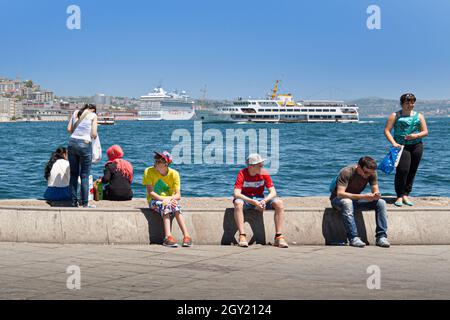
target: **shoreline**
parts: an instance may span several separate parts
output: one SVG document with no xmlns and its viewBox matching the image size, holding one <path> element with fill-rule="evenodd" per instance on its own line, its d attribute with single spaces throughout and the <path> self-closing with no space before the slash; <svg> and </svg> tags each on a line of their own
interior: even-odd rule
<svg viewBox="0 0 450 320">
<path fill-rule="evenodd" d="M 34 123 L 39 122 L 46 123 L 63 122 L 67 122 L 67 119 L 63 120 L 16 120 L 0 121 L 0 123 Z M 365 120 L 363 119 L 386 119 L 387 117 L 388 116 L 383 116 L 379 115 L 381 116 L 370 116 L 360 117 L 359 123 L 360 122 Z M 427 115 L 428 120 L 429 119 L 445 119 L 450 118 L 450 115 L 444 115 L 446 116 L 440 115 Z M 148 122 L 173 121 L 189 122 L 198 121 L 202 121 L 200 120 L 190 119 L 192 120 L 168 120 L 148 121 Z M 116 119 L 115 122 L 130 121 L 139 121 L 137 118 L 135 119 Z M 297 122 L 300 123 L 318 123 L 316 122 Z M 144 122 L 146 121 L 141 121 Z M 334 123 L 336 122 L 331 122 Z M 233 124 L 235 123 L 230 123 Z"/>
</svg>

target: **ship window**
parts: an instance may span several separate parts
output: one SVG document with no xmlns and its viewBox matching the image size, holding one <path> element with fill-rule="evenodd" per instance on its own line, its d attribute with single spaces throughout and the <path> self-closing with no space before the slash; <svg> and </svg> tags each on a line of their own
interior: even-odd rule
<svg viewBox="0 0 450 320">
<path fill-rule="evenodd" d="M 336 112 L 336 109 L 332 109 L 329 111 L 333 112 Z"/>
</svg>

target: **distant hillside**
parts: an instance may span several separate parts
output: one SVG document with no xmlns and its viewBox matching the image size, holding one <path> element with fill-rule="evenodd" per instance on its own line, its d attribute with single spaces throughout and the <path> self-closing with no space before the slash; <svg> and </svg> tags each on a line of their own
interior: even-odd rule
<svg viewBox="0 0 450 320">
<path fill-rule="evenodd" d="M 365 98 L 349 101 L 347 102 L 357 104 L 359 108 L 360 116 L 363 117 L 386 117 L 390 113 L 400 109 L 399 100 L 386 99 L 374 97 L 372 98 Z M 450 99 L 446 100 L 417 100 L 415 108 L 426 115 L 431 116 L 445 116 L 450 115 Z"/>
</svg>

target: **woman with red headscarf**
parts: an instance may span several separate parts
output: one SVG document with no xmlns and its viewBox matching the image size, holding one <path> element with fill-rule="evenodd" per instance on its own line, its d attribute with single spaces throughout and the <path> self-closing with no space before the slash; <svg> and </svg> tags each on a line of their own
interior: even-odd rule
<svg viewBox="0 0 450 320">
<path fill-rule="evenodd" d="M 121 147 L 117 145 L 113 145 L 107 150 L 108 162 L 105 164 L 104 175 L 101 180 L 104 186 L 103 197 L 104 200 L 122 201 L 131 200 L 133 196 L 132 188 L 131 187 L 133 176 L 133 168 L 130 162 L 123 159 L 124 152 Z"/>
</svg>

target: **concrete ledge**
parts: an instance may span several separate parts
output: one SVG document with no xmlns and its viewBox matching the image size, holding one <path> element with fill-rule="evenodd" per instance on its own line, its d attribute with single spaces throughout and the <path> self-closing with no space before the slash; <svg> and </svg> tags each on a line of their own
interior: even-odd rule
<svg viewBox="0 0 450 320">
<path fill-rule="evenodd" d="M 51 204 L 38 200 L 0 200 L 0 241 L 9 242 L 80 243 L 115 244 L 138 244 L 161 243 L 163 239 L 161 218 L 147 208 L 145 199 L 137 199 L 127 202 L 111 202 L 107 201 L 97 202 L 97 209 L 88 209 L 64 207 L 64 204 Z M 388 198 L 389 238 L 392 244 L 425 244 L 429 245 L 450 244 L 450 198 L 414 198 L 415 206 L 398 208 L 392 205 L 393 199 Z M 328 199 L 323 197 L 283 198 L 286 207 L 284 234 L 290 244 L 311 245 L 337 244 L 345 241 L 346 237 L 340 214 L 330 207 Z M 185 198 L 182 202 L 183 211 L 187 225 L 196 244 L 221 244 L 228 245 L 236 243 L 237 230 L 234 222 L 231 198 Z M 262 214 L 252 211 L 245 212 L 246 230 L 251 243 L 267 244 L 273 241 L 274 232 L 273 211 L 268 211 Z M 375 224 L 375 212 L 360 212 L 355 215 L 361 237 L 370 244 L 374 244 Z M 173 228 L 174 236 L 178 239 L 182 238 L 176 222 Z"/>
</svg>

